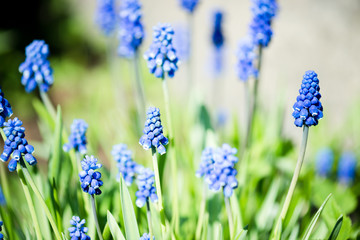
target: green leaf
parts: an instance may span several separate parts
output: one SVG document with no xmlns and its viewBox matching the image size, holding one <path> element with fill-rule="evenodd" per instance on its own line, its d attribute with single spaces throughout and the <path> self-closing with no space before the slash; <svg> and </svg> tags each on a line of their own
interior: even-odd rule
<svg viewBox="0 0 360 240">
<path fill-rule="evenodd" d="M 340 232 L 342 226 L 343 220 L 343 216 L 341 215 L 337 221 L 329 237 L 329 240 L 336 240 Z"/>
<path fill-rule="evenodd" d="M 123 216 L 125 227 L 126 239 L 139 239 L 140 237 L 138 226 L 136 219 L 134 210 L 130 195 L 124 180 L 122 176 L 120 182 L 120 194 L 121 204 Z"/>
<path fill-rule="evenodd" d="M 51 130 L 52 130 L 55 128 L 55 124 L 54 120 L 51 115 L 47 110 L 43 104 L 40 100 L 36 98 L 36 99 L 33 100 L 33 106 L 39 117 L 41 119 L 48 125 Z"/>
<path fill-rule="evenodd" d="M 303 240 L 308 240 L 310 237 L 311 233 L 315 226 L 324 208 L 326 204 L 330 198 L 332 194 L 329 194 L 328 196 L 323 203 L 319 209 L 314 216 L 307 229 L 304 235 Z"/>
<path fill-rule="evenodd" d="M 246 226 L 237 233 L 235 237 L 235 240 L 241 240 L 245 239 L 246 236 L 248 231 L 248 225 Z"/>
<path fill-rule="evenodd" d="M 60 106 L 58 106 L 57 111 L 57 116 L 55 126 L 54 140 L 52 149 L 52 153 L 49 164 L 49 170 L 48 175 L 50 182 L 53 182 L 53 179 L 55 179 L 55 182 L 59 182 L 59 179 L 60 163 L 62 156 L 62 115 Z"/>
<path fill-rule="evenodd" d="M 111 233 L 113 237 L 113 239 L 121 240 L 125 240 L 125 238 L 115 219 L 109 210 L 108 212 L 107 210 L 107 222 L 109 226 Z"/>
</svg>

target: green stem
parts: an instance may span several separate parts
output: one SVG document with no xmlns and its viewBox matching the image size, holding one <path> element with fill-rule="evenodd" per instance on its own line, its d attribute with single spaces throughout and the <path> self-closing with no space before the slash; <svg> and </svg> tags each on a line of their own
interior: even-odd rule
<svg viewBox="0 0 360 240">
<path fill-rule="evenodd" d="M 94 195 L 91 195 L 91 199 L 92 209 L 94 217 L 95 222 L 98 235 L 99 239 L 102 240 L 103 240 L 102 232 L 101 231 L 98 220 L 96 210 L 95 198 Z"/>
<path fill-rule="evenodd" d="M 30 215 L 31 215 L 34 226 L 37 239 L 42 239 L 42 236 L 39 223 L 34 206 L 30 193 L 26 180 L 25 181 L 24 176 L 21 168 L 17 168 L 18 175 L 24 192 L 28 207 L 29 207 Z"/>
<path fill-rule="evenodd" d="M 227 212 L 228 220 L 229 224 L 230 238 L 233 239 L 234 239 L 234 225 L 232 213 L 230 202 L 230 199 L 228 197 L 224 197 L 226 210 Z"/>
<path fill-rule="evenodd" d="M 301 145 L 296 166 L 287 195 L 276 226 L 275 232 L 275 236 L 280 233 L 277 232 L 281 222 L 285 219 L 288 209 L 290 205 L 291 201 L 297 182 L 301 169 L 304 159 L 306 148 L 308 138 L 309 128 L 308 126 L 304 126 L 303 129 L 303 133 Z"/>
<path fill-rule="evenodd" d="M 44 210 L 47 217 L 54 232 L 56 239 L 61 240 L 61 236 L 58 230 L 55 222 L 41 194 L 33 180 L 22 158 L 20 158 L 20 166 L 27 182 L 30 186 L 38 199 Z"/>
<path fill-rule="evenodd" d="M 203 223 L 206 207 L 206 186 L 207 185 L 203 184 L 203 189 L 202 200 L 200 206 L 200 211 L 197 225 L 196 229 L 196 233 L 195 238 L 196 240 L 200 240 L 201 234 Z"/>
<path fill-rule="evenodd" d="M 147 212 L 147 216 L 149 231 L 150 235 L 150 239 L 153 239 L 153 233 L 152 226 L 151 213 L 149 201 L 149 199 L 148 197 L 146 202 Z"/>
<path fill-rule="evenodd" d="M 46 108 L 50 114 L 53 118 L 54 119 L 56 119 L 56 112 L 54 107 L 49 98 L 47 93 L 43 91 L 40 90 L 40 96 Z"/>
</svg>

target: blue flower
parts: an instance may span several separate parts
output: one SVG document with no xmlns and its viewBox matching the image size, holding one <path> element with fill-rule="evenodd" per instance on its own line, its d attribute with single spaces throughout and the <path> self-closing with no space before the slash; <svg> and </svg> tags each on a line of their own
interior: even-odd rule
<svg viewBox="0 0 360 240">
<path fill-rule="evenodd" d="M 317 75 L 314 71 L 309 70 L 304 74 L 302 82 L 301 87 L 299 91 L 299 95 L 297 98 L 296 102 L 293 106 L 293 116 L 295 120 L 294 124 L 298 127 L 302 127 L 303 125 L 308 126 L 315 126 L 318 124 L 318 120 L 323 117 L 323 109 L 322 105 L 320 101 L 321 95 L 319 92 L 320 91 L 319 82 Z"/>
<path fill-rule="evenodd" d="M 180 0 L 180 3 L 182 7 L 186 10 L 192 14 L 195 9 L 199 1 L 200 0 Z"/>
<path fill-rule="evenodd" d="M 241 39 L 238 46 L 237 57 L 237 71 L 239 79 L 243 81 L 247 81 L 251 76 L 257 77 L 258 75 L 258 70 L 255 65 L 255 61 L 257 58 L 257 56 L 254 51 L 255 47 L 255 46 L 250 37 L 246 36 L 245 38 Z"/>
<path fill-rule="evenodd" d="M 99 160 L 97 159 L 93 156 L 89 157 L 90 156 L 85 156 L 85 157 L 81 162 L 82 170 L 79 174 L 81 185 L 81 189 L 82 187 L 83 191 L 92 195 L 97 194 L 95 195 L 100 195 L 101 193 L 100 187 L 104 184 L 103 183 L 100 178 L 101 178 L 101 173 L 95 170 L 102 168 L 102 165 L 96 162 Z"/>
<path fill-rule="evenodd" d="M 53 83 L 53 71 L 47 58 L 49 54 L 49 48 L 45 41 L 41 40 L 35 40 L 26 47 L 26 58 L 24 62 L 19 65 L 19 71 L 23 74 L 21 80 L 22 85 L 24 85 L 27 92 L 31 92 L 38 86 L 40 89 L 40 91 L 47 92 L 49 88 Z"/>
<path fill-rule="evenodd" d="M 2 91 L 1 86 L 0 89 L 0 127 L 3 127 L 4 121 L 5 123 L 6 118 L 11 117 L 11 116 L 13 113 L 12 109 L 7 99 L 5 99 L 4 94 Z"/>
<path fill-rule="evenodd" d="M 116 10 L 115 1 L 113 0 L 97 0 L 97 8 L 95 20 L 98 25 L 105 35 L 108 36 L 112 34 L 115 29 L 116 25 L 117 18 L 116 15 Z"/>
<path fill-rule="evenodd" d="M 216 11 L 214 14 L 214 24 L 212 38 L 213 46 L 214 44 L 215 48 L 220 48 L 222 47 L 224 43 L 224 39 L 222 27 L 223 13 L 220 11 Z"/>
<path fill-rule="evenodd" d="M 0 231 L 2 231 L 3 221 L 0 221 Z M 4 238 L 4 236 L 1 232 L 0 234 L 0 240 L 3 240 Z"/>
<path fill-rule="evenodd" d="M 357 161 L 356 156 L 351 152 L 346 152 L 342 154 L 339 160 L 338 167 L 337 175 L 340 182 L 345 184 L 347 185 L 351 183 L 352 183 L 355 178 L 355 174 Z"/>
<path fill-rule="evenodd" d="M 74 119 L 74 120 L 71 126 L 71 133 L 68 139 L 69 141 L 70 142 L 63 145 L 63 149 L 65 152 L 69 152 L 73 147 L 76 152 L 79 152 L 84 155 L 87 151 L 86 143 L 87 145 L 86 134 L 85 136 L 88 126 L 88 125 L 84 120 L 80 119 Z"/>
<path fill-rule="evenodd" d="M 120 44 L 118 50 L 119 55 L 128 58 L 133 58 L 138 48 L 141 44 L 143 40 L 144 36 L 144 30 L 143 25 L 141 21 L 142 15 L 140 2 L 137 0 L 123 0 L 121 5 L 120 16 L 120 28 L 119 32 Z"/>
<path fill-rule="evenodd" d="M 154 74 L 155 77 L 159 78 L 163 78 L 167 75 L 172 78 L 178 69 L 178 58 L 172 42 L 174 34 L 174 31 L 170 24 L 161 24 L 161 23 L 153 28 L 154 32 L 153 37 L 153 41 L 150 47 L 146 52 L 144 56 L 148 63 L 147 63 L 150 73 Z"/>
<path fill-rule="evenodd" d="M 164 146 L 168 144 L 168 140 L 163 134 L 163 128 L 161 122 L 160 116 L 160 112 L 159 108 L 151 107 L 150 106 L 147 112 L 147 119 L 145 123 L 145 126 L 143 131 L 144 135 L 140 138 L 139 143 L 146 151 L 152 147 L 156 147 L 159 153 L 162 155 L 166 153 L 166 150 Z"/>
<path fill-rule="evenodd" d="M 150 240 L 150 234 L 146 233 L 144 233 L 140 238 L 139 240 Z M 155 239 L 154 235 L 153 237 L 153 240 Z"/>
<path fill-rule="evenodd" d="M 175 25 L 174 29 L 173 45 L 176 50 L 176 54 L 177 54 L 179 60 L 183 62 L 184 61 L 188 60 L 190 53 L 190 40 L 189 31 L 186 25 L 182 24 L 177 24 L 179 25 Z"/>
<path fill-rule="evenodd" d="M 323 148 L 317 153 L 316 160 L 316 171 L 319 175 L 324 177 L 328 175 L 330 172 L 332 168 L 334 160 L 334 154 L 331 148 Z"/>
<path fill-rule="evenodd" d="M 1 187 L 0 185 L 0 206 L 5 206 L 6 204 L 6 200 Z"/>
<path fill-rule="evenodd" d="M 205 149 L 202 155 L 202 162 L 200 163 L 200 167 L 196 174 L 199 177 L 204 177 L 206 182 L 208 183 L 211 190 L 217 191 L 222 188 L 225 197 L 230 197 L 232 194 L 234 189 L 238 187 L 238 182 L 236 178 L 237 172 L 234 166 L 238 159 L 235 155 L 238 151 L 234 148 L 231 148 L 228 144 L 224 144 L 221 148 L 214 149 L 210 148 Z"/>
<path fill-rule="evenodd" d="M 271 22 L 273 18 L 277 14 L 278 6 L 275 0 L 253 0 L 251 9 L 253 14 L 252 20 L 250 24 L 250 35 L 251 35 L 255 45 L 258 45 L 266 47 L 270 43 L 271 39 L 273 33 L 271 27 Z"/>
<path fill-rule="evenodd" d="M 111 153 L 114 159 L 117 163 L 117 165 L 119 172 L 118 177 L 118 181 L 120 178 L 120 174 L 122 175 L 127 185 L 130 186 L 132 183 L 136 173 L 137 172 L 138 164 L 132 160 L 132 153 L 128 148 L 127 150 L 127 145 L 123 144 L 113 145 L 113 149 Z"/>
<path fill-rule="evenodd" d="M 85 234 L 88 232 L 88 228 L 86 227 L 84 227 L 85 221 L 85 219 L 80 220 L 80 217 L 78 216 L 74 216 L 73 216 L 71 221 L 70 219 L 70 224 L 74 226 L 69 228 L 68 229 L 70 233 L 71 240 L 90 240 L 91 238 Z"/>
<path fill-rule="evenodd" d="M 136 205 L 140 208 L 144 206 L 148 200 L 149 199 L 149 197 L 152 202 L 157 202 L 158 198 L 157 194 L 156 193 L 156 189 L 154 185 L 154 173 L 148 168 L 140 167 L 138 173 L 137 180 L 138 190 L 136 193 L 137 200 L 136 201 Z"/>
<path fill-rule="evenodd" d="M 5 142 L 4 149 L 0 157 L 1 161 L 7 162 L 10 156 L 12 155 L 12 159 L 10 161 L 8 165 L 8 169 L 12 172 L 16 170 L 19 161 L 21 157 L 25 158 L 29 165 L 35 165 L 37 162 L 36 158 L 32 155 L 34 151 L 34 147 L 28 144 L 27 140 L 25 138 L 25 128 L 21 126 L 23 123 L 16 116 L 13 120 L 11 119 L 4 123 L 4 132 L 7 138 Z"/>
</svg>

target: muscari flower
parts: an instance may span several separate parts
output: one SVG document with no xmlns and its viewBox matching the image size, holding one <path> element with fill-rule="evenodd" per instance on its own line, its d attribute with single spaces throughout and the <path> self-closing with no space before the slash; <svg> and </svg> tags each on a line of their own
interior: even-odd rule
<svg viewBox="0 0 360 240">
<path fill-rule="evenodd" d="M 158 152 L 162 155 L 166 153 L 166 150 L 164 146 L 168 144 L 168 140 L 163 134 L 163 128 L 161 122 L 160 116 L 160 112 L 159 108 L 151 107 L 150 106 L 147 112 L 147 118 L 145 124 L 144 130 L 143 131 L 144 135 L 140 138 L 139 143 L 146 151 L 152 147 L 153 147 L 157 148 Z"/>
<path fill-rule="evenodd" d="M 85 157 L 81 162 L 82 170 L 79 174 L 81 184 L 81 188 L 82 188 L 84 192 L 88 193 L 91 195 L 100 195 L 101 193 L 100 187 L 104 184 L 103 183 L 100 178 L 101 178 L 101 173 L 95 170 L 102 168 L 102 165 L 96 162 L 99 160 L 97 159 L 93 156 L 85 156 Z"/>
<path fill-rule="evenodd" d="M 7 138 L 5 141 L 5 144 L 3 152 L 0 157 L 1 161 L 7 162 L 12 154 L 12 158 L 9 163 L 8 166 L 9 171 L 12 172 L 16 170 L 18 162 L 19 162 L 20 158 L 24 156 L 24 158 L 28 163 L 30 165 L 35 165 L 37 162 L 36 158 L 32 155 L 34 151 L 34 147 L 28 144 L 27 140 L 25 138 L 25 128 L 21 126 L 23 123 L 16 116 L 14 119 L 10 119 L 4 123 L 4 132 Z"/>
<path fill-rule="evenodd" d="M 11 116 L 13 113 L 11 106 L 8 101 L 9 100 L 5 99 L 4 94 L 0 86 L 0 127 L 3 127 L 4 121 L 5 123 L 6 118 L 11 117 Z"/>
<path fill-rule="evenodd" d="M 2 231 L 3 221 L 0 221 L 0 231 Z M 4 236 L 1 232 L 0 234 L 0 240 L 3 240 L 4 238 Z"/>
<path fill-rule="evenodd" d="M 221 148 L 212 149 L 208 148 L 203 152 L 202 159 L 199 170 L 197 172 L 197 177 L 204 177 L 205 181 L 209 184 L 209 189 L 216 191 L 223 189 L 223 193 L 225 197 L 230 197 L 232 194 L 234 189 L 237 188 L 238 184 L 236 177 L 237 173 L 236 169 L 234 167 L 235 163 L 239 160 L 234 156 L 237 152 L 236 148 L 231 148 L 228 144 L 224 144 Z"/>
<path fill-rule="evenodd" d="M 220 48 L 222 47 L 224 43 L 224 39 L 222 27 L 223 13 L 220 11 L 216 11 L 214 14 L 214 23 L 212 37 L 212 42 L 215 47 L 216 48 Z"/>
<path fill-rule="evenodd" d="M 97 8 L 95 20 L 104 34 L 107 36 L 111 35 L 115 29 L 117 20 L 116 17 L 116 10 L 115 1 L 113 0 L 97 0 Z"/>
<path fill-rule="evenodd" d="M 355 178 L 356 164 L 357 163 L 356 156 L 351 152 L 346 152 L 342 154 L 339 160 L 338 167 L 337 175 L 340 182 L 347 185 L 353 182 L 354 178 Z"/>
<path fill-rule="evenodd" d="M 163 78 L 167 75 L 172 78 L 178 69 L 178 58 L 172 42 L 174 34 L 174 31 L 170 24 L 162 24 L 160 23 L 152 29 L 154 30 L 153 37 L 153 41 L 149 48 L 146 52 L 144 56 L 148 63 L 147 63 L 150 73 L 154 74 L 155 77 L 159 78 Z"/>
<path fill-rule="evenodd" d="M 154 172 L 152 171 L 148 168 L 140 167 L 138 173 L 137 179 L 136 181 L 138 186 L 138 190 L 136 193 L 137 200 L 136 201 L 136 205 L 140 208 L 144 206 L 149 199 L 149 197 L 152 202 L 156 202 L 158 201 L 158 197 L 156 193 L 156 189 L 154 185 Z"/>
<path fill-rule="evenodd" d="M 143 25 L 141 21 L 142 15 L 140 2 L 137 0 L 124 0 L 121 5 L 120 16 L 120 28 L 119 33 L 120 43 L 118 48 L 118 52 L 120 56 L 128 58 L 133 58 L 138 48 L 141 44 L 144 37 L 144 30 Z"/>
<path fill-rule="evenodd" d="M 324 177 L 328 175 L 330 172 L 332 168 L 334 160 L 334 155 L 333 151 L 329 148 L 323 148 L 317 153 L 316 158 L 316 171 L 319 175 Z"/>
<path fill-rule="evenodd" d="M 0 185 L 0 206 L 5 206 L 6 204 L 6 200 L 1 187 Z"/>
<path fill-rule="evenodd" d="M 251 35 L 255 45 L 259 45 L 264 47 L 268 46 L 271 39 L 273 33 L 271 27 L 271 23 L 273 18 L 277 14 L 278 6 L 275 0 L 253 0 L 251 9 L 253 16 L 252 20 L 250 24 L 250 35 Z"/>
<path fill-rule="evenodd" d="M 321 95 L 319 92 L 320 91 L 319 82 L 317 75 L 314 71 L 309 70 L 304 74 L 302 82 L 301 87 L 299 91 L 299 95 L 296 102 L 293 106 L 293 116 L 295 120 L 294 124 L 298 127 L 306 126 L 310 127 L 311 126 L 315 126 L 318 124 L 318 120 L 323 117 L 323 109 L 322 105 L 320 101 Z"/>
<path fill-rule="evenodd" d="M 72 147 L 76 152 L 80 152 L 81 154 L 85 154 L 87 150 L 86 143 L 87 145 L 86 134 L 85 136 L 88 126 L 88 125 L 84 120 L 80 119 L 74 119 L 74 120 L 71 126 L 71 133 L 68 139 L 69 141 L 70 142 L 63 145 L 63 149 L 65 152 L 69 152 Z"/>
<path fill-rule="evenodd" d="M 73 216 L 71 220 L 70 219 L 70 224 L 74 226 L 67 229 L 70 233 L 71 240 L 90 240 L 91 238 L 85 234 L 88 232 L 88 228 L 86 227 L 84 227 L 85 222 L 85 218 L 81 220 L 79 216 Z"/>
<path fill-rule="evenodd" d="M 151 238 L 150 239 L 150 234 L 148 233 L 144 233 L 140 238 L 139 240 L 150 240 Z M 153 237 L 153 240 L 155 239 L 154 235 Z"/>
<path fill-rule="evenodd" d="M 132 183 L 136 173 L 137 172 L 138 164 L 132 160 L 132 153 L 127 147 L 127 145 L 123 144 L 117 144 L 119 145 L 114 145 L 111 153 L 114 159 L 117 163 L 117 167 L 119 171 L 119 173 L 117 177 L 118 181 L 120 178 L 120 174 L 122 175 L 127 185 L 130 186 Z"/>
<path fill-rule="evenodd" d="M 180 0 L 180 3 L 182 7 L 190 13 L 194 13 L 193 12 L 195 9 L 199 1 L 200 0 Z"/>
<path fill-rule="evenodd" d="M 173 45 L 176 50 L 176 53 L 180 61 L 184 61 L 188 60 L 190 53 L 190 39 L 189 32 L 186 25 L 182 24 L 178 24 L 174 26 L 174 31 L 175 33 L 173 39 Z"/>
<path fill-rule="evenodd" d="M 49 88 L 53 83 L 53 77 L 52 73 L 53 71 L 47 58 L 49 54 L 49 48 L 47 44 L 46 44 L 44 40 L 35 40 L 25 48 L 26 54 L 26 58 L 24 62 L 19 65 L 19 71 L 23 74 L 21 80 L 22 85 L 24 85 L 27 92 L 32 92 L 38 85 L 40 91 L 47 92 Z"/>
<path fill-rule="evenodd" d="M 243 81 L 247 81 L 251 76 L 257 77 L 258 75 L 258 70 L 256 66 L 255 65 L 255 61 L 257 58 L 257 56 L 254 51 L 255 47 L 255 46 L 250 37 L 246 36 L 245 38 L 241 39 L 238 46 L 237 55 L 237 64 L 236 66 L 239 79 Z"/>
</svg>

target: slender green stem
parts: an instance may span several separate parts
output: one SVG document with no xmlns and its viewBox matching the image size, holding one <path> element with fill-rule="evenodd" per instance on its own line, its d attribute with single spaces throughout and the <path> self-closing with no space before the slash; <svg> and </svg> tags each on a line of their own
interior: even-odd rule
<svg viewBox="0 0 360 240">
<path fill-rule="evenodd" d="M 146 202 L 147 212 L 147 216 L 149 231 L 150 235 L 150 239 L 153 239 L 152 221 L 151 218 L 151 211 L 149 202 L 149 198 L 148 197 Z"/>
<path fill-rule="evenodd" d="M 230 238 L 233 239 L 234 239 L 234 225 L 232 213 L 230 202 L 230 199 L 228 197 L 224 197 L 226 210 L 227 211 L 227 215 L 229 224 Z"/>
<path fill-rule="evenodd" d="M 136 101 L 139 102 L 138 105 L 138 110 L 140 113 L 139 115 L 140 119 L 145 119 L 145 115 L 146 101 L 144 90 L 143 83 L 141 79 L 140 68 L 139 63 L 140 65 L 139 58 L 139 54 L 137 50 L 133 59 L 134 70 L 135 74 L 136 88 L 136 95 L 137 97 Z"/>
<path fill-rule="evenodd" d="M 27 182 L 30 186 L 38 199 L 44 210 L 47 217 L 54 232 L 56 239 L 61 240 L 61 236 L 58 230 L 55 222 L 41 194 L 33 180 L 22 158 L 20 158 L 20 166 Z"/>
<path fill-rule="evenodd" d="M 29 207 L 30 215 L 31 215 L 37 238 L 38 239 L 43 239 L 42 236 L 39 223 L 34 206 L 29 189 L 26 181 L 24 178 L 24 176 L 21 168 L 19 168 L 17 169 L 20 182 L 21 184 L 24 192 L 28 207 Z"/>
<path fill-rule="evenodd" d="M 297 182 L 301 169 L 304 159 L 306 148 L 308 138 L 309 128 L 308 126 L 304 126 L 303 129 L 303 133 L 301 145 L 300 150 L 298 157 L 296 166 L 291 182 L 287 195 L 278 220 L 277 223 L 275 231 L 275 237 L 278 233 L 277 232 L 281 222 L 285 219 L 288 209 L 290 205 L 291 201 Z"/>
<path fill-rule="evenodd" d="M 40 96 L 46 108 L 50 114 L 53 118 L 54 119 L 56 119 L 56 111 L 48 96 L 49 95 L 45 92 L 40 90 Z"/>
<path fill-rule="evenodd" d="M 99 239 L 102 240 L 103 240 L 102 232 L 101 231 L 97 216 L 96 209 L 95 199 L 94 195 L 91 195 L 91 201 L 92 209 L 94 217 L 95 222 L 98 235 Z"/>
<path fill-rule="evenodd" d="M 207 185 L 203 184 L 203 191 L 202 198 L 200 206 L 200 211 L 198 219 L 198 223 L 197 223 L 195 239 L 198 240 L 200 240 L 201 234 L 203 223 L 206 207 L 206 186 Z"/>
</svg>

